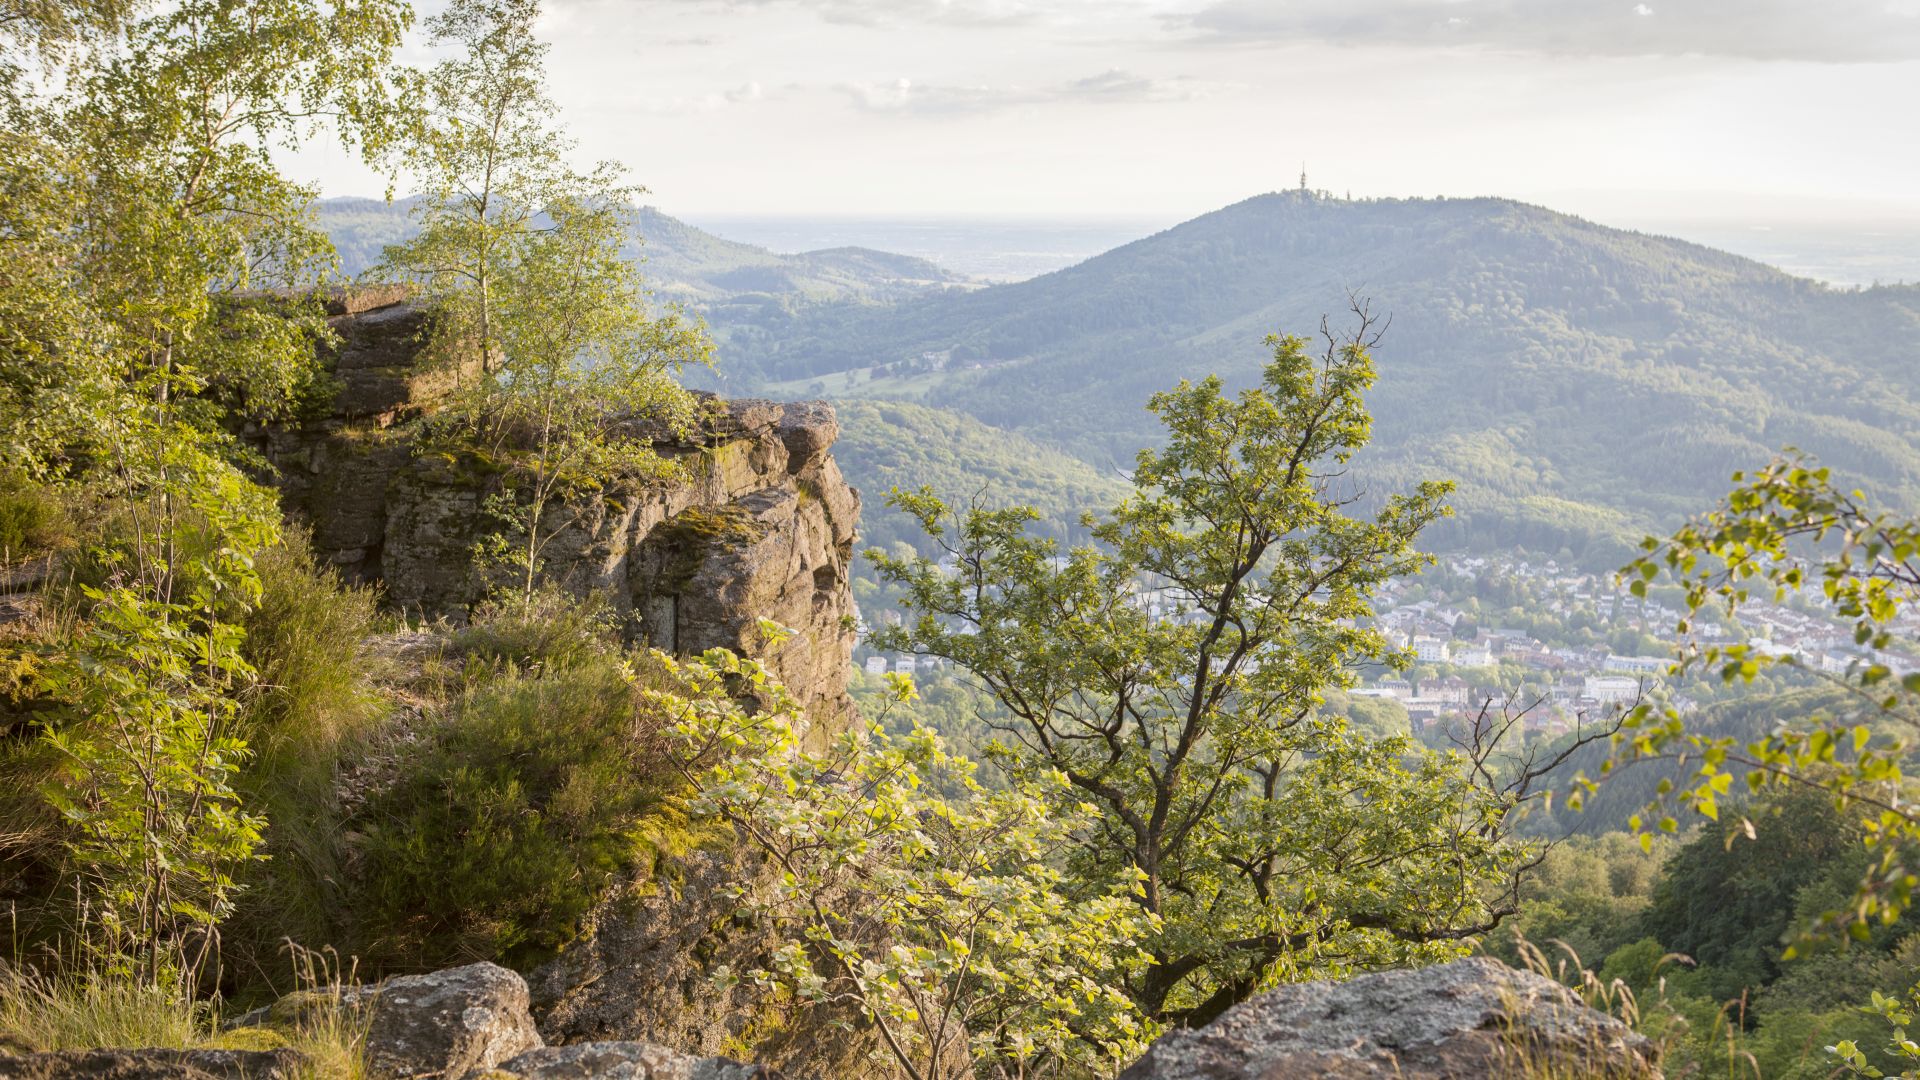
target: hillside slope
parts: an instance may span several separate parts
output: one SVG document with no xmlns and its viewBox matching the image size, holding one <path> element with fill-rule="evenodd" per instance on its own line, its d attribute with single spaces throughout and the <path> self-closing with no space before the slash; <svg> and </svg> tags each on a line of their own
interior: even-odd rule
<svg viewBox="0 0 1920 1080">
<path fill-rule="evenodd" d="M 1131 489 L 1119 475 L 1100 471 L 1065 452 L 1015 433 L 991 427 L 964 414 L 893 401 L 846 400 L 837 404 L 840 434 L 835 453 L 844 475 L 863 492 L 861 543 L 882 548 L 900 542 L 917 545 L 924 541 L 916 522 L 886 505 L 886 494 L 895 487 L 911 490 L 927 485 L 952 505 L 1033 506 L 1042 517 L 1035 528 L 1065 542 L 1085 541 L 1084 531 L 1076 526 L 1083 514 L 1110 511 Z"/>
<path fill-rule="evenodd" d="M 1350 201 L 1290 193 L 1258 196 L 1056 273 L 1013 285 L 927 296 L 890 306 L 814 306 L 746 353 L 722 357 L 769 380 L 820 381 L 832 392 L 887 396 L 898 383 L 833 379 L 833 373 L 949 356 L 944 368 L 915 380 L 918 399 L 1062 445 L 1104 468 L 1124 462 L 1156 432 L 1143 401 L 1181 378 L 1216 373 L 1238 383 L 1257 375 L 1269 331 L 1311 332 L 1353 292 L 1394 318 L 1377 358 L 1376 441 L 1360 465 L 1368 482 L 1395 485 L 1426 476 L 1458 479 L 1461 512 L 1441 540 L 1609 555 L 1640 531 L 1670 523 L 1723 491 L 1728 474 L 1790 444 L 1812 451 L 1848 477 L 1909 506 L 1920 505 L 1920 286 L 1844 291 L 1790 276 L 1762 264 L 1680 241 L 1615 230 L 1532 206 L 1499 199 Z"/>
<path fill-rule="evenodd" d="M 812 301 L 898 299 L 964 283 L 964 279 L 927 260 L 861 248 L 838 248 L 788 255 L 714 236 L 648 206 L 636 213 L 634 251 L 645 258 L 648 279 L 659 295 L 700 305 L 750 296 L 789 297 Z M 387 202 L 363 198 L 332 198 L 316 203 L 316 220 L 335 242 L 346 274 L 358 275 L 378 261 L 383 246 L 405 238 L 416 231 L 408 216 L 410 201 Z"/>
</svg>

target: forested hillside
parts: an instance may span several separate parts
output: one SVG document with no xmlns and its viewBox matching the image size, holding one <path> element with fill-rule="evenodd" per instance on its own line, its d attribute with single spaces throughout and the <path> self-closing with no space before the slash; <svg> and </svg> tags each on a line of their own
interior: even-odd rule
<svg viewBox="0 0 1920 1080">
<path fill-rule="evenodd" d="M 735 380 L 755 375 L 786 390 L 819 389 L 838 396 L 907 396 L 1063 445 L 1103 468 L 1123 464 L 1155 433 L 1143 401 L 1175 379 L 1217 373 L 1244 385 L 1267 354 L 1261 339 L 1276 326 L 1307 334 L 1353 292 L 1393 318 L 1379 351 L 1376 444 L 1358 462 L 1362 477 L 1394 487 L 1426 476 L 1457 479 L 1459 516 L 1437 529 L 1436 542 L 1505 548 L 1517 544 L 1608 561 L 1643 530 L 1671 524 L 1711 495 L 1731 470 L 1792 444 L 1905 506 L 1920 499 L 1920 287 L 1838 290 L 1694 244 L 1608 228 L 1532 206 L 1499 199 L 1349 201 L 1293 192 L 1256 197 L 1032 282 L 922 298 L 892 306 L 816 306 L 752 350 L 723 346 L 722 363 Z"/>
<path fill-rule="evenodd" d="M 1084 513 L 1109 511 L 1129 489 L 1119 477 L 1101 472 L 1074 457 L 1033 439 L 990 427 L 963 414 L 894 401 L 848 401 L 837 410 L 843 433 L 835 451 L 846 474 L 857 477 L 869 495 L 862 512 L 862 541 L 869 546 L 887 547 L 896 543 L 921 544 L 926 540 L 916 522 L 886 505 L 882 496 L 895 487 L 911 490 L 925 485 L 956 501 L 996 506 L 1031 505 L 1042 517 L 1041 529 L 1060 539 L 1084 543 L 1085 531 L 1074 526 Z"/>
</svg>

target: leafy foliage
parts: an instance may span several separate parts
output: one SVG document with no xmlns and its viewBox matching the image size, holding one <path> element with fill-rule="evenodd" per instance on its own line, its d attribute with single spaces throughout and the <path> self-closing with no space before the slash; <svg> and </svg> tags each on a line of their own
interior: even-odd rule
<svg viewBox="0 0 1920 1080">
<path fill-rule="evenodd" d="M 87 555 L 105 573 L 85 589 L 77 624 L 37 672 L 38 690 L 57 705 L 43 716 L 42 741 L 56 762 L 43 793 L 64 819 L 72 868 L 91 888 L 86 936 L 108 966 L 144 985 L 188 986 L 211 954 L 220 920 L 232 910 L 236 869 L 256 856 L 264 822 L 241 806 L 236 778 L 249 754 L 238 715 L 257 672 L 244 653 L 242 620 L 261 595 L 255 555 L 279 542 L 278 509 L 270 495 L 243 474 L 226 423 L 288 415 L 316 381 L 315 346 L 328 336 L 317 302 L 246 294 L 254 288 L 312 286 L 325 275 L 330 249 L 303 216 L 310 194 L 274 169 L 273 150 L 315 134 L 324 116 L 347 142 L 378 137 L 380 72 L 411 16 L 402 0 L 333 4 L 293 0 L 244 5 L 188 0 L 132 17 L 134 5 L 35 3 L 5 12 L 9 56 L 0 104 L 9 119 L 0 230 L 9 240 L 9 268 L 0 279 L 0 463 L 9 473 L 88 491 L 129 527 Z M 11 61 L 15 51 L 51 46 L 76 60 L 62 81 L 23 81 Z"/>
<path fill-rule="evenodd" d="M 941 655 L 971 673 L 1006 709 L 988 756 L 1017 783 L 1059 774 L 1096 810 L 1066 857 L 1078 887 L 1103 893 L 1129 889 L 1157 927 L 1147 945 L 1155 964 L 1127 985 L 1128 996 L 1154 1021 L 1202 1023 L 1275 980 L 1446 955 L 1514 910 L 1512 891 L 1530 853 L 1507 835 L 1506 821 L 1538 776 L 1532 769 L 1484 786 L 1464 758 L 1424 753 L 1404 738 L 1363 739 L 1320 708 L 1327 693 L 1350 684 L 1352 664 L 1388 653 L 1378 632 L 1362 624 L 1377 586 L 1424 564 L 1413 545 L 1421 529 L 1442 514 L 1442 483 L 1389 499 L 1373 520 L 1348 516 L 1339 470 L 1370 432 L 1362 395 L 1374 379 L 1365 311 L 1355 336 L 1332 336 L 1317 357 L 1300 338 L 1274 338 L 1261 386 L 1229 398 L 1216 378 L 1156 395 L 1150 406 L 1168 428 L 1167 449 L 1142 451 L 1134 475 L 1137 491 L 1092 530 L 1099 544 L 1060 554 L 1054 542 L 1025 534 L 1033 511 L 974 509 L 956 517 L 929 493 L 895 495 L 958 566 L 952 574 L 926 559 L 877 555 L 882 576 L 902 586 L 918 620 L 878 634 L 875 646 Z M 1198 614 L 1192 621 L 1156 621 L 1128 599 L 1137 587 L 1165 582 Z"/>
<path fill-rule="evenodd" d="M 642 863 L 648 840 L 643 818 L 670 824 L 672 816 L 661 804 L 671 791 L 671 776 L 660 764 L 659 722 L 631 668 L 617 656 L 602 653 L 569 667 L 527 671 L 510 664 L 496 675 L 473 680 L 424 748 L 410 754 L 397 781 L 381 790 L 356 818 L 365 825 L 363 885 L 356 899 L 364 956 L 383 965 L 426 969 L 480 954 L 523 965 L 564 944 L 614 873 Z"/>
<path fill-rule="evenodd" d="M 1120 890 L 1104 893 L 1077 887 L 1052 855 L 1084 825 L 1091 807 L 1061 806 L 1065 778 L 1033 775 L 1010 789 L 988 792 L 972 780 L 973 764 L 948 753 L 936 733 L 918 726 L 896 739 L 876 723 L 842 732 L 822 753 L 803 749 L 804 721 L 795 702 L 758 665 L 717 649 L 684 663 L 661 657 L 675 681 L 652 698 L 673 721 L 681 767 L 697 791 L 692 810 L 731 822 L 779 875 L 768 899 L 742 894 L 752 909 L 785 929 L 789 941 L 766 968 L 746 976 L 783 987 L 806 1003 L 854 1005 L 877 1026 L 896 1074 L 916 1080 L 968 1076 L 996 1068 L 998 1076 L 1115 1071 L 1139 1052 L 1152 1032 L 1117 985 L 1147 962 L 1140 943 L 1154 921 Z M 769 695 L 770 706 L 750 714 L 728 698 L 728 687 L 747 683 Z M 895 700 L 911 700 L 911 682 L 895 680 Z"/>
<path fill-rule="evenodd" d="M 1646 820 L 1635 818 L 1634 830 L 1653 825 L 1671 833 L 1678 824 L 1663 808 L 1670 800 L 1715 820 L 1737 776 L 1754 792 L 1807 785 L 1827 792 L 1839 809 L 1859 816 L 1868 844 L 1879 852 L 1846 905 L 1820 913 L 1815 930 L 1844 930 L 1856 938 L 1870 937 L 1873 920 L 1891 924 L 1908 908 L 1920 879 L 1907 865 L 1908 853 L 1920 838 L 1920 816 L 1911 809 L 1905 736 L 1920 722 L 1920 672 L 1895 681 L 1884 661 L 1868 660 L 1829 680 L 1847 691 L 1841 708 L 1782 726 L 1751 743 L 1694 731 L 1677 711 L 1641 707 L 1630 719 L 1616 760 L 1681 759 L 1700 763 L 1682 783 L 1662 786 Z M 1645 556 L 1629 568 L 1637 592 L 1664 573 L 1685 587 L 1690 620 L 1714 609 L 1731 615 L 1756 594 L 1775 599 L 1815 588 L 1839 617 L 1852 621 L 1855 643 L 1884 651 L 1895 643 L 1891 623 L 1920 593 L 1920 523 L 1874 508 L 1859 493 L 1836 490 L 1829 471 L 1786 456 L 1750 476 L 1735 474 L 1736 487 L 1722 507 L 1664 540 L 1648 538 Z M 1771 655 L 1744 643 L 1702 643 L 1685 650 L 1676 667 L 1711 670 L 1726 682 L 1754 679 L 1765 668 L 1797 661 Z"/>
</svg>

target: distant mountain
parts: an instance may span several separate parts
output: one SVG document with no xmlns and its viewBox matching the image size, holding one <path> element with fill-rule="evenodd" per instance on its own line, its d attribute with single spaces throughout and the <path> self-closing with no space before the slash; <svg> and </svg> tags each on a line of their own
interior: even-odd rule
<svg viewBox="0 0 1920 1080">
<path fill-rule="evenodd" d="M 923 259 L 860 248 L 847 247 L 787 255 L 717 237 L 647 206 L 636 214 L 634 251 L 645 259 L 648 279 L 658 295 L 702 305 L 785 299 L 807 302 L 840 301 L 874 302 L 895 300 L 965 284 L 967 280 Z M 346 273 L 358 275 L 377 262 L 384 247 L 416 232 L 409 218 L 410 199 L 393 203 L 365 198 L 322 199 L 315 208 L 320 226 L 332 237 Z"/>
<path fill-rule="evenodd" d="M 1256 377 L 1269 331 L 1311 334 L 1327 312 L 1338 326 L 1350 290 L 1394 318 L 1378 356 L 1375 444 L 1359 462 L 1361 477 L 1378 488 L 1430 477 L 1457 479 L 1459 515 L 1435 539 L 1611 558 L 1643 530 L 1669 525 L 1723 493 L 1730 471 L 1759 463 L 1788 443 L 1813 452 L 1848 479 L 1909 507 L 1920 507 L 1920 286 L 1839 290 L 1687 242 L 1615 230 L 1533 206 L 1497 199 L 1352 201 L 1289 192 L 1253 198 L 1050 275 L 1015 284 L 921 296 L 887 306 L 840 304 L 807 307 L 744 350 L 723 350 L 722 364 L 776 392 L 910 398 L 1064 446 L 1105 471 L 1125 464 L 1157 431 L 1144 400 L 1180 379 L 1216 373 L 1239 385 Z"/>
</svg>

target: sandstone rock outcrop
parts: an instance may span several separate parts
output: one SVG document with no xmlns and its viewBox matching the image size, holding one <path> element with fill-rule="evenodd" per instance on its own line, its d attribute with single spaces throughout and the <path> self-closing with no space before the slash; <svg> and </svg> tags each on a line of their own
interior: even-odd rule
<svg viewBox="0 0 1920 1080">
<path fill-rule="evenodd" d="M 364 1053 L 368 1080 L 454 1080 L 483 1072 L 544 1045 L 531 1017 L 527 984 L 521 976 L 496 964 L 482 962 L 425 974 L 394 977 L 377 984 L 345 987 L 334 993 L 297 992 L 267 1007 L 237 1017 L 229 1026 L 234 1029 L 269 1028 L 292 1030 L 317 1021 L 323 1011 L 339 1009 L 358 1014 L 365 1026 Z"/>
<path fill-rule="evenodd" d="M 288 1049 L 258 1051 L 146 1049 L 101 1049 L 93 1050 L 25 1054 L 14 1056 L 0 1055 L 0 1080 L 292 1080 L 303 1073 L 305 1062 L 301 1055 Z"/>
<path fill-rule="evenodd" d="M 1421 969 L 1375 973 L 1346 980 L 1285 986 L 1235 1006 L 1205 1028 L 1166 1034 L 1120 1080 L 1344 1080 L 1375 1077 L 1402 1080 L 1479 1080 L 1494 1077 L 1555 1076 L 1654 1080 L 1660 1075 L 1651 1045 L 1621 1022 L 1585 1005 L 1557 982 L 1483 958 L 1471 958 Z"/>
<path fill-rule="evenodd" d="M 629 1041 L 546 1046 L 535 1028 L 526 984 L 517 973 L 483 962 L 426 974 L 396 977 L 375 985 L 345 987 L 333 993 L 300 992 L 234 1020 L 231 1029 L 293 1029 L 324 1020 L 324 1011 L 345 1010 L 364 1026 L 364 1067 L 369 1080 L 681 1080 L 785 1080 L 779 1071 L 718 1056 L 683 1053 L 654 1043 Z M 285 1049 L 266 1053 L 152 1050 L 0 1058 L 0 1078 L 10 1080 L 216 1080 L 291 1080 L 291 1070 L 302 1063 L 299 1055 Z"/>
<path fill-rule="evenodd" d="M 839 429 L 829 404 L 709 400 L 708 416 L 693 436 L 658 440 L 656 450 L 682 466 L 686 478 L 553 509 L 548 525 L 558 531 L 544 553 L 546 577 L 573 590 L 606 596 L 633 639 L 685 654 L 723 646 L 765 661 L 821 725 L 836 726 L 851 714 L 845 686 L 854 612 L 849 585 L 859 501 L 829 454 Z M 485 590 L 471 570 L 473 544 L 494 529 L 482 511 L 496 479 L 473 463 L 416 453 L 407 420 L 431 413 L 473 368 L 425 357 L 432 318 L 398 289 L 376 287 L 329 296 L 330 323 L 342 341 L 331 360 L 341 387 L 329 415 L 294 426 L 253 432 L 254 442 L 276 467 L 287 510 L 310 525 L 314 550 L 352 580 L 382 583 L 389 601 L 410 614 L 460 623 Z M 759 623 L 764 617 L 799 632 L 778 649 L 766 649 Z"/>
</svg>

